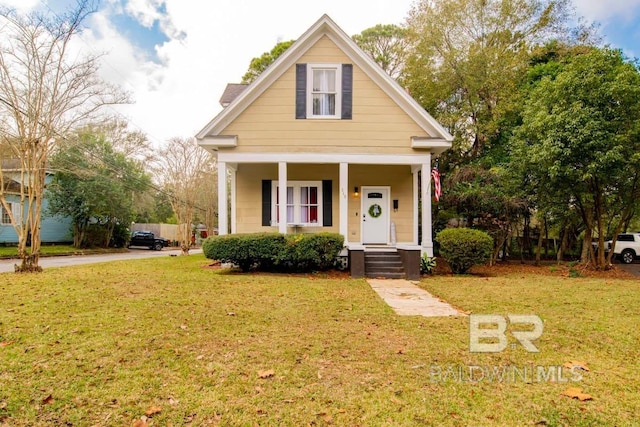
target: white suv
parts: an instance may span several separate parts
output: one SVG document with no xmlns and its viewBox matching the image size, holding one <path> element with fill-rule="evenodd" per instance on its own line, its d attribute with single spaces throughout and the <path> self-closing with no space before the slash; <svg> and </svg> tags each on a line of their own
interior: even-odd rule
<svg viewBox="0 0 640 427">
<path fill-rule="evenodd" d="M 632 263 L 636 257 L 640 255 L 640 233 L 622 233 L 618 235 L 613 251 L 615 257 L 619 258 L 623 263 L 628 264 Z M 605 243 L 607 251 L 611 251 L 612 240 Z"/>
</svg>

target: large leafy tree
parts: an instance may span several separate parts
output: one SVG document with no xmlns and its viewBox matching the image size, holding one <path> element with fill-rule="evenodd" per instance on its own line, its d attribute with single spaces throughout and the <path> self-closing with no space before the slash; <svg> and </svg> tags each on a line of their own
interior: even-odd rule
<svg viewBox="0 0 640 427">
<path fill-rule="evenodd" d="M 261 56 L 253 58 L 250 63 L 249 68 L 242 78 L 242 83 L 250 84 L 263 72 L 282 54 L 293 44 L 295 40 L 278 42 L 270 51 L 264 52 Z"/>
<path fill-rule="evenodd" d="M 111 243 L 116 228 L 127 229 L 133 218 L 135 199 L 149 188 L 150 178 L 137 162 L 116 151 L 113 146 L 103 135 L 90 132 L 82 132 L 72 138 L 66 139 L 63 146 L 51 157 L 51 167 L 57 171 L 52 182 L 48 187 L 49 209 L 50 214 L 66 215 L 72 219 L 74 246 L 81 247 L 94 243 L 94 239 L 89 240 L 87 234 L 91 224 L 101 229 L 99 245 L 106 247 Z"/>
<path fill-rule="evenodd" d="M 19 212 L 9 214 L 18 238 L 18 253 L 21 259 L 21 265 L 16 267 L 17 272 L 39 271 L 40 235 L 43 197 L 49 157 L 69 131 L 95 116 L 100 107 L 106 104 L 125 102 L 127 98 L 114 88 L 101 81 L 97 74 L 98 56 L 82 56 L 70 51 L 70 45 L 80 30 L 83 22 L 95 9 L 96 2 L 92 0 L 78 0 L 75 8 L 63 15 L 52 18 L 38 14 L 23 16 L 8 8 L 0 7 L 0 155 L 4 156 L 1 160 L 17 165 L 6 173 L 0 167 L 0 203 L 10 213 L 5 190 L 10 182 L 17 182 L 19 186 Z"/>
<path fill-rule="evenodd" d="M 522 124 L 516 133 L 513 150 L 515 165 L 520 165 L 524 178 L 536 195 L 537 206 L 542 210 L 563 207 L 567 211 L 574 211 L 579 213 L 585 228 L 582 261 L 594 263 L 597 268 L 604 268 L 611 261 L 604 258 L 604 238 L 607 232 L 607 224 L 611 224 L 614 236 L 628 223 L 636 208 L 636 201 L 640 194 L 640 73 L 636 64 L 626 60 L 620 51 L 607 48 L 590 48 L 584 53 L 573 56 L 564 63 L 553 65 L 557 70 L 541 78 L 528 92 L 522 113 Z M 590 256 L 591 240 L 594 235 L 598 236 L 597 258 Z"/>
<path fill-rule="evenodd" d="M 440 208 L 449 209 L 455 209 L 459 218 L 465 219 L 467 227 L 476 227 L 486 231 L 494 238 L 494 249 L 492 261 L 496 261 L 500 252 L 510 236 L 517 221 L 528 213 L 529 205 L 527 198 L 513 186 L 512 180 L 508 178 L 508 173 L 502 168 L 497 167 L 488 169 L 479 164 L 463 166 L 457 169 L 444 180 L 444 184 L 448 188 L 447 195 L 442 202 Z"/>
<path fill-rule="evenodd" d="M 392 24 L 377 24 L 376 26 L 366 29 L 359 34 L 352 36 L 353 40 L 380 65 L 384 71 L 394 78 L 399 78 L 404 67 L 408 44 L 407 39 L 407 30 L 399 26 Z"/>
<path fill-rule="evenodd" d="M 514 102 L 518 82 L 528 67 L 529 54 L 533 46 L 548 38 L 572 34 L 568 27 L 570 20 L 570 0 L 420 0 L 410 11 L 407 23 L 411 45 L 403 75 L 403 82 L 418 101 L 455 135 L 454 148 L 444 156 L 448 163 L 458 164 L 477 159 L 494 141 L 501 141 L 501 122 L 505 114 L 517 106 Z"/>
</svg>

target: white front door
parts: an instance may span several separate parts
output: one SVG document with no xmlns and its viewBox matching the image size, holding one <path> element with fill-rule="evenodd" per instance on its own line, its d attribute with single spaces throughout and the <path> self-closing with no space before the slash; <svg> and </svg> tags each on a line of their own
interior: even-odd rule
<svg viewBox="0 0 640 427">
<path fill-rule="evenodd" d="M 388 238 L 390 229 L 389 221 L 390 217 L 389 212 L 389 187 L 363 187 L 362 192 L 362 244 L 387 244 L 389 240 Z"/>
</svg>

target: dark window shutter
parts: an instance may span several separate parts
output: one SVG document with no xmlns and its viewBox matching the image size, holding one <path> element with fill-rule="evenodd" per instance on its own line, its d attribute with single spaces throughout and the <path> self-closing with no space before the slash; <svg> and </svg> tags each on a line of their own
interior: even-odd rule
<svg viewBox="0 0 640 427">
<path fill-rule="evenodd" d="M 271 218 L 272 196 L 272 180 L 262 180 L 262 226 L 271 226 Z"/>
<path fill-rule="evenodd" d="M 306 89 L 307 81 L 307 64 L 296 64 L 296 119 L 306 119 L 306 105 L 307 87 Z"/>
<path fill-rule="evenodd" d="M 353 87 L 353 64 L 342 64 L 342 106 L 341 119 L 352 119 L 352 109 Z"/>
<path fill-rule="evenodd" d="M 322 183 L 323 212 L 323 227 L 332 226 L 332 180 L 323 180 Z"/>
</svg>

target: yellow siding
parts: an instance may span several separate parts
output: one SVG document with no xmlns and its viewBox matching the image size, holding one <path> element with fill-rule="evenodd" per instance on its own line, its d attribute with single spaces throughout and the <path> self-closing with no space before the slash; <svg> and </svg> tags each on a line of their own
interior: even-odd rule
<svg viewBox="0 0 640 427">
<path fill-rule="evenodd" d="M 397 242 L 404 243 L 413 243 L 413 214 L 414 210 L 413 195 L 413 179 L 410 166 L 370 165 L 349 165 L 349 187 L 350 191 L 349 204 L 349 217 L 348 234 L 350 242 L 361 242 L 361 195 L 363 186 L 371 186 L 390 187 L 390 206 L 395 198 L 398 202 L 399 208 L 397 212 L 391 211 L 391 220 L 396 223 Z M 352 190 L 357 186 L 360 190 L 360 195 L 355 197 Z"/>
<path fill-rule="evenodd" d="M 236 225 L 238 233 L 267 231 L 278 232 L 278 226 L 262 226 L 262 180 L 278 180 L 278 168 L 276 164 L 239 164 L 236 178 L 236 186 L 237 192 L 236 201 L 237 221 Z M 333 181 L 332 192 L 332 227 L 303 227 L 301 232 L 318 232 L 322 231 L 339 232 L 339 223 L 338 186 L 339 172 L 338 165 L 306 164 L 289 164 L 287 170 L 289 181 L 320 181 L 329 179 Z"/>
<path fill-rule="evenodd" d="M 398 199 L 399 203 L 398 212 L 391 212 L 391 221 L 396 222 L 397 242 L 408 243 L 413 242 L 413 182 L 410 166 L 349 165 L 348 204 L 348 241 L 353 242 L 360 242 L 361 214 L 361 198 L 353 194 L 353 187 L 374 186 L 390 186 L 390 200 Z M 261 225 L 261 183 L 263 179 L 278 180 L 277 164 L 239 164 L 236 177 L 237 193 L 237 232 L 242 233 L 264 231 L 278 231 L 277 227 L 266 227 Z M 333 220 L 332 227 L 303 227 L 302 232 L 313 232 L 324 231 L 339 232 L 339 165 L 301 164 L 288 164 L 288 179 L 292 181 L 319 181 L 330 178 L 333 182 L 332 209 Z"/>
<path fill-rule="evenodd" d="M 353 120 L 321 119 L 295 119 L 295 66 L 291 67 L 225 129 L 221 135 L 238 135 L 238 146 L 230 151 L 243 153 L 258 152 L 288 152 L 402 154 L 414 154 L 410 140 L 412 136 L 429 136 L 382 90 L 358 67 L 354 63 L 353 76 Z M 348 63 L 352 62 L 328 37 L 324 36 L 300 58 L 299 63 Z"/>
</svg>

